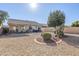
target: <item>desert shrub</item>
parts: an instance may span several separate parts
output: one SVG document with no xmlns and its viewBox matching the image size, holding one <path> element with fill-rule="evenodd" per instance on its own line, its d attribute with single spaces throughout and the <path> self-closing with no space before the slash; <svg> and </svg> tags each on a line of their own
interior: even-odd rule
<svg viewBox="0 0 79 59">
<path fill-rule="evenodd" d="M 9 32 L 9 28 L 5 27 L 3 27 L 2 30 L 2 34 L 7 34 Z"/>
<path fill-rule="evenodd" d="M 57 34 L 58 37 L 61 38 L 65 35 L 64 34 L 63 31 L 58 31 Z"/>
<path fill-rule="evenodd" d="M 52 37 L 50 33 L 42 33 L 41 35 L 45 41 L 51 40 L 51 36 Z"/>
</svg>

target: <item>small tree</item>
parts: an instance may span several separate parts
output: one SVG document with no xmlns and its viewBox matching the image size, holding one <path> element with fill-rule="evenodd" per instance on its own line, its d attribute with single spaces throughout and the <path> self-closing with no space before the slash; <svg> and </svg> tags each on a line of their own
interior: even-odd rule
<svg viewBox="0 0 79 59">
<path fill-rule="evenodd" d="M 64 13 L 59 10 L 57 10 L 53 12 L 50 12 L 50 14 L 48 18 L 48 26 L 50 27 L 54 27 L 56 30 L 56 32 L 55 32 L 58 36 L 59 37 L 58 33 L 59 35 L 59 32 L 63 31 L 62 32 L 63 34 L 64 25 L 65 21 L 65 17 Z"/>
<path fill-rule="evenodd" d="M 71 26 L 74 27 L 79 27 L 79 21 L 74 21 L 76 22 L 73 22 Z"/>
<path fill-rule="evenodd" d="M 9 17 L 7 12 L 0 10 L 0 27 L 4 21 L 8 19 L 8 17 Z"/>
<path fill-rule="evenodd" d="M 4 21 L 8 19 L 8 13 L 4 11 L 0 10 L 0 34 L 2 34 L 2 29 L 1 29 Z"/>
</svg>

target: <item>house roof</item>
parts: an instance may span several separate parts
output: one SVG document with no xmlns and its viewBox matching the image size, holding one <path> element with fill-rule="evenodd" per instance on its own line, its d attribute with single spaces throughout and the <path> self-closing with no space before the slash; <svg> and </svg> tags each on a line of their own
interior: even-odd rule
<svg viewBox="0 0 79 59">
<path fill-rule="evenodd" d="M 33 21 L 24 20 L 14 19 L 8 19 L 8 23 L 17 24 L 21 24 L 21 25 L 25 24 L 32 25 L 41 26 L 41 24 L 37 22 Z"/>
</svg>

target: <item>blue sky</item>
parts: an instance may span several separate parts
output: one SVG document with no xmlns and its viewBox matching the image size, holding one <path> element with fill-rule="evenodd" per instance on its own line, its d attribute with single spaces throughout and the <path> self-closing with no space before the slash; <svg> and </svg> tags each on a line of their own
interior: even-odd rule
<svg viewBox="0 0 79 59">
<path fill-rule="evenodd" d="M 65 22 L 66 25 L 71 25 L 71 23 L 77 20 L 79 20 L 79 4 L 75 3 L 76 4 L 71 3 L 73 4 L 62 3 L 64 4 L 60 3 L 61 4 L 55 3 L 47 3 L 37 4 L 37 7 L 35 8 L 31 8 L 31 6 L 30 5 L 26 3 L 27 4 L 16 3 L 18 4 L 12 3 L 3 3 L 5 4 L 1 3 L 0 4 L 0 10 L 3 10 L 8 12 L 10 17 L 8 18 L 20 19 L 25 20 L 29 20 L 36 21 L 37 22 L 46 24 L 47 22 L 50 11 L 59 10 L 63 11 L 64 12 L 66 17 Z"/>
</svg>

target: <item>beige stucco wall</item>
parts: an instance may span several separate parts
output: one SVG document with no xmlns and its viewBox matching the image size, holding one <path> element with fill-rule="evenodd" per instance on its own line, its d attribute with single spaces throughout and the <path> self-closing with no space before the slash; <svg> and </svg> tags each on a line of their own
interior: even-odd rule
<svg viewBox="0 0 79 59">
<path fill-rule="evenodd" d="M 38 26 L 34 25 L 24 24 L 20 25 L 22 24 L 14 24 L 10 23 L 8 24 L 9 26 L 9 30 L 12 31 L 16 32 L 16 29 L 18 29 L 18 32 L 22 32 L 20 31 L 24 32 L 29 29 L 29 25 L 30 27 L 31 25 L 32 29 L 38 29 Z"/>
<path fill-rule="evenodd" d="M 29 27 L 28 25 L 22 24 L 24 25 L 16 24 L 17 25 L 9 23 L 9 30 L 11 31 L 15 31 L 15 33 L 17 28 L 19 32 L 27 30 Z"/>
</svg>

